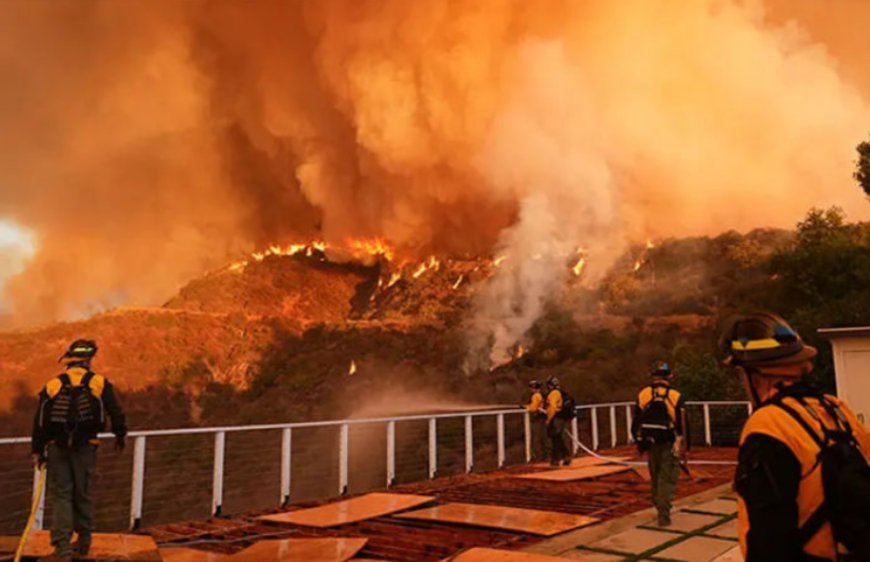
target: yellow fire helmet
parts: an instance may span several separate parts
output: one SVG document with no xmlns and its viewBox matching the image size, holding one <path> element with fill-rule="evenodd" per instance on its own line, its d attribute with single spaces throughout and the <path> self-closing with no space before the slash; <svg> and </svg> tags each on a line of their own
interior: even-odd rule
<svg viewBox="0 0 870 562">
<path fill-rule="evenodd" d="M 729 366 L 740 367 L 758 367 L 784 365 L 803 362 L 816 356 L 818 351 L 813 347 L 805 344 L 798 333 L 780 316 L 770 313 L 759 313 L 751 315 L 733 317 L 727 322 L 720 338 L 720 346 L 726 356 L 724 363 Z"/>
</svg>

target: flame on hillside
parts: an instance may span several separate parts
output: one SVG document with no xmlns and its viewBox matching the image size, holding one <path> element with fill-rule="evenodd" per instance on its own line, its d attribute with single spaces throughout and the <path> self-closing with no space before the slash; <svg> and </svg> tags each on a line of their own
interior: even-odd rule
<svg viewBox="0 0 870 562">
<path fill-rule="evenodd" d="M 355 360 L 351 360 L 351 361 L 348 372 L 349 375 L 354 375 L 357 371 L 357 366 L 355 362 Z"/>
<path fill-rule="evenodd" d="M 395 256 L 395 252 L 393 248 L 380 238 L 373 239 L 350 239 L 342 246 L 331 245 L 321 240 L 299 243 L 293 243 L 285 246 L 273 245 L 264 250 L 251 253 L 248 259 L 235 262 L 227 267 L 229 271 L 243 273 L 250 262 L 261 262 L 267 258 L 272 256 L 289 257 L 302 255 L 311 258 L 318 254 L 324 254 L 331 249 L 350 255 L 355 259 L 366 261 L 373 259 L 384 259 L 391 262 Z"/>
<path fill-rule="evenodd" d="M 517 343 L 507 354 L 504 360 L 493 363 L 489 370 L 491 373 L 499 368 L 510 364 L 520 359 L 527 354 L 528 350 L 521 343 Z"/>
</svg>

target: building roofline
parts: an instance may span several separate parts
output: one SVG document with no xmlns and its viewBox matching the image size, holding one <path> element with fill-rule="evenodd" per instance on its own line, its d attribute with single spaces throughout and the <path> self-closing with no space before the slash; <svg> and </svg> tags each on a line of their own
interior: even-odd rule
<svg viewBox="0 0 870 562">
<path fill-rule="evenodd" d="M 822 337 L 828 339 L 834 339 L 850 337 L 870 337 L 870 326 L 855 327 L 845 327 L 823 328 L 818 329 L 818 334 Z"/>
</svg>

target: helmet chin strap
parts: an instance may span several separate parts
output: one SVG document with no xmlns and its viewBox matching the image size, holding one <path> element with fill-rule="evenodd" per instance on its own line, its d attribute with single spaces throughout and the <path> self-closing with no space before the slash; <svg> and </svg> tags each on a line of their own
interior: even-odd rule
<svg viewBox="0 0 870 562">
<path fill-rule="evenodd" d="M 744 374 L 746 378 L 752 398 L 754 402 L 755 407 L 761 406 L 762 402 L 753 380 L 753 374 L 757 374 L 754 369 L 748 368 L 743 368 Z"/>
</svg>

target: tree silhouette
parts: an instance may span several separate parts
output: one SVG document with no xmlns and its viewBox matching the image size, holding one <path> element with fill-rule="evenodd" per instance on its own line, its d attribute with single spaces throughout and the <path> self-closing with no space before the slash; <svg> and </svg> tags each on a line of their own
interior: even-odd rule
<svg viewBox="0 0 870 562">
<path fill-rule="evenodd" d="M 856 169 L 853 175 L 866 194 L 870 197 L 870 141 L 863 141 L 856 148 L 858 155 L 858 159 L 856 162 Z"/>
</svg>

